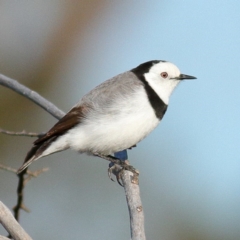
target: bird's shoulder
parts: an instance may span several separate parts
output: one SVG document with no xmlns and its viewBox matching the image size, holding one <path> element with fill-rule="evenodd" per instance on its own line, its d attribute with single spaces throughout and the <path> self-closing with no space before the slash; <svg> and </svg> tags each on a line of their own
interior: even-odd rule
<svg viewBox="0 0 240 240">
<path fill-rule="evenodd" d="M 130 71 L 127 71 L 116 76 L 102 83 L 93 89 L 87 94 L 82 98 L 82 101 L 93 101 L 97 99 L 98 99 L 98 101 L 101 99 L 114 99 L 120 96 L 124 95 L 128 95 L 135 91 L 140 87 L 143 87 L 143 83 L 139 80 L 135 74 Z"/>
</svg>

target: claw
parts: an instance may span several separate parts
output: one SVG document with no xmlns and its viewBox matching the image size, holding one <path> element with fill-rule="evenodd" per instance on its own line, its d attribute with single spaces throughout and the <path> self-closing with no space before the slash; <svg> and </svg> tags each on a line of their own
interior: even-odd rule
<svg viewBox="0 0 240 240">
<path fill-rule="evenodd" d="M 119 181 L 121 180 L 121 176 L 123 172 L 121 169 L 116 175 L 116 178 L 119 185 L 123 187 L 123 184 Z"/>
<path fill-rule="evenodd" d="M 121 168 L 117 165 L 115 164 L 111 166 L 108 168 L 108 175 L 111 180 L 115 182 L 113 178 L 112 179 L 112 175 L 113 173 L 116 177 L 116 179 L 120 186 L 123 186 L 121 182 L 119 181 L 121 180 L 122 168 Z"/>
<path fill-rule="evenodd" d="M 112 179 L 112 174 L 114 166 L 114 165 L 108 168 L 108 177 L 114 182 L 115 182 L 113 178 Z"/>
</svg>

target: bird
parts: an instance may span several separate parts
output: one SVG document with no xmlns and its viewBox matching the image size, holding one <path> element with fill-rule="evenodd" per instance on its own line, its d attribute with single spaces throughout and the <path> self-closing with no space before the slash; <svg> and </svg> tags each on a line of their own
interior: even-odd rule
<svg viewBox="0 0 240 240">
<path fill-rule="evenodd" d="M 23 164 L 17 171 L 18 174 L 24 170 L 33 162 L 48 155 L 68 149 L 74 150 L 78 152 L 103 158 L 112 162 L 120 165 L 126 169 L 126 165 L 112 155 L 117 152 L 134 147 L 151 132 L 160 123 L 168 108 L 170 96 L 178 84 L 183 80 L 197 79 L 195 77 L 181 73 L 178 67 L 171 62 L 160 60 L 154 60 L 145 62 L 132 69 L 122 73 L 102 83 L 83 96 L 77 104 L 46 133 L 35 141 L 31 149 L 28 153 Z"/>
</svg>

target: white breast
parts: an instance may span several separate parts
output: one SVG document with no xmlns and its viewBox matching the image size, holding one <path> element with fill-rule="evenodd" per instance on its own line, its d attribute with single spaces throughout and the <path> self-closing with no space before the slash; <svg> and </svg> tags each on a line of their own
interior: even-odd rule
<svg viewBox="0 0 240 240">
<path fill-rule="evenodd" d="M 106 114 L 98 116 L 96 112 L 82 123 L 77 126 L 68 133 L 68 141 L 70 148 L 71 148 L 80 152 L 96 152 L 108 155 L 121 150 L 129 148 L 137 143 L 145 137 L 156 127 L 160 120 L 156 118 L 155 113 L 150 104 L 147 97 L 144 88 L 143 88 L 123 101 L 116 103 L 119 105 L 114 107 L 115 113 Z M 116 109 L 118 110 L 116 114 Z"/>
</svg>

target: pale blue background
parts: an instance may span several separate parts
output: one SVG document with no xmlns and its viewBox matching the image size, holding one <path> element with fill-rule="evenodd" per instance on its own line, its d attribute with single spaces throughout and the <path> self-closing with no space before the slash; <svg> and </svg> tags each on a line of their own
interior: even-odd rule
<svg viewBox="0 0 240 240">
<path fill-rule="evenodd" d="M 84 22 L 85 28 L 77 33 L 66 55 L 44 89 L 40 87 L 35 89 L 65 111 L 69 110 L 86 92 L 103 81 L 117 74 L 132 68 L 145 61 L 157 59 L 170 61 L 176 64 L 183 73 L 196 76 L 197 81 L 184 81 L 173 94 L 167 113 L 159 127 L 133 150 L 129 152 L 130 162 L 141 171 L 140 179 L 141 193 L 145 215 L 147 239 L 182 240 L 190 239 L 219 240 L 240 240 L 240 166 L 239 145 L 240 139 L 239 128 L 240 116 L 239 111 L 240 99 L 239 95 L 240 83 L 240 2 L 236 0 L 224 1 L 186 1 L 102 1 L 102 7 L 95 11 L 91 21 Z M 130 239 L 128 213 L 123 189 L 107 178 L 107 161 L 67 151 L 40 160 L 32 165 L 31 170 L 49 166 L 51 171 L 28 183 L 25 192 L 25 203 L 31 210 L 31 214 L 21 213 L 21 223 L 34 239 L 110 239 Z M 14 78 L 31 87 L 36 79 L 24 81 L 25 72 L 35 70 L 39 61 L 43 60 L 48 37 L 57 28 L 64 15 L 68 4 L 75 4 L 74 1 L 33 1 L 0 1 L 0 72 Z M 22 98 L 0 86 L 0 99 L 2 103 L 11 97 L 15 98 L 15 105 L 4 109 L 5 113 L 0 116 L 0 127 L 13 130 L 45 131 L 57 121 L 34 105 L 30 109 L 22 109 L 25 117 L 19 117 L 14 109 Z M 0 135 L 1 162 L 17 168 L 21 163 L 31 145 L 32 139 L 16 138 Z M 17 177 L 0 169 L 0 199 L 11 208 L 16 202 Z M 10 123 L 5 119 L 15 119 L 16 124 Z M 0 227 L 0 234 L 5 234 L 4 230 Z M 82 1 L 84 8 L 86 3 Z"/>
</svg>

